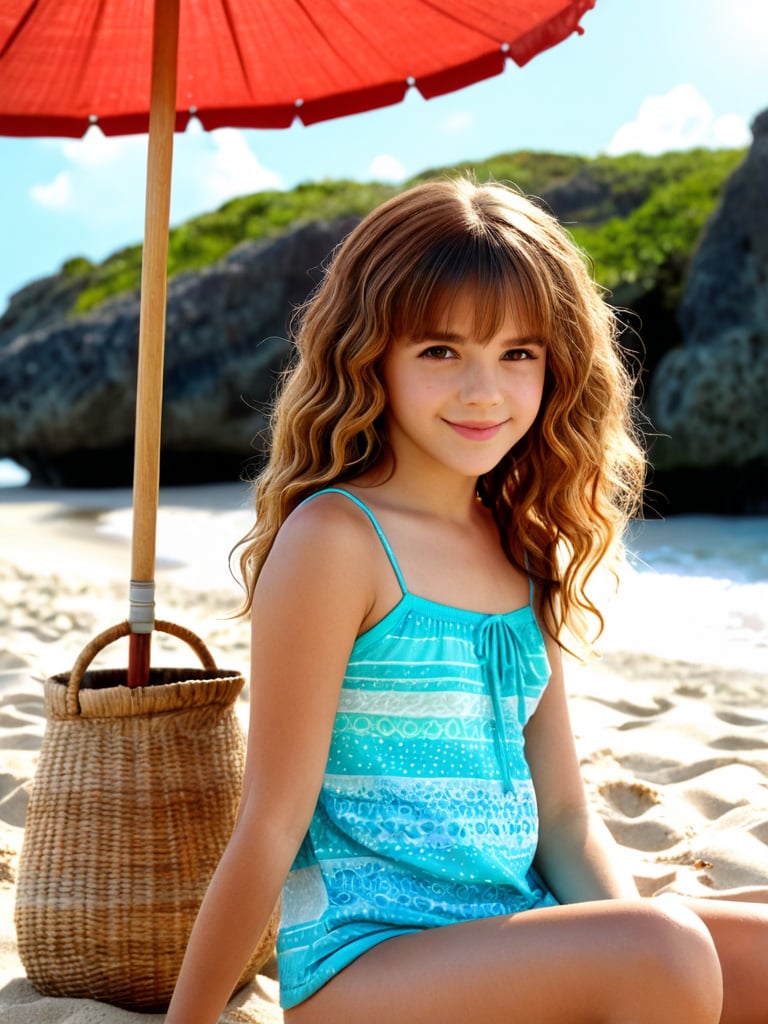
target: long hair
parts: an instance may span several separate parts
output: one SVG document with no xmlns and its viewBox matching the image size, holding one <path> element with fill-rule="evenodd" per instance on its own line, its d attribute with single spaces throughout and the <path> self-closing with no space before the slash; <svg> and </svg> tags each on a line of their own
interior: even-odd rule
<svg viewBox="0 0 768 1024">
<path fill-rule="evenodd" d="M 587 271 L 584 258 L 554 217 L 510 187 L 461 179 L 430 181 L 390 199 L 364 219 L 339 247 L 317 289 L 297 315 L 294 325 L 296 357 L 273 411 L 270 460 L 255 485 L 256 523 L 244 540 L 240 563 L 247 595 L 243 611 L 249 610 L 258 575 L 281 524 L 299 503 L 318 489 L 359 476 L 381 459 L 387 444 L 383 413 L 387 402 L 379 370 L 391 338 L 424 336 L 439 323 L 446 303 L 466 288 L 475 299 L 477 337 L 490 338 L 510 310 L 546 341 L 546 374 L 541 408 L 533 426 L 493 470 L 478 479 L 478 495 L 494 515 L 504 550 L 511 562 L 531 575 L 539 589 L 541 614 L 549 631 L 562 642 L 568 632 L 583 646 L 589 643 L 588 616 L 596 616 L 600 632 L 603 618 L 585 589 L 598 565 L 619 548 L 625 522 L 640 506 L 645 464 L 632 421 L 633 383 L 621 357 L 614 315 Z"/>
</svg>

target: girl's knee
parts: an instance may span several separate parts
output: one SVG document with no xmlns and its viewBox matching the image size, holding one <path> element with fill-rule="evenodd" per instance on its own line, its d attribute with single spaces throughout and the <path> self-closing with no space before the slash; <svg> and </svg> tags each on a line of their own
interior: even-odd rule
<svg viewBox="0 0 768 1024">
<path fill-rule="evenodd" d="M 700 1022 L 719 1021 L 722 1005 L 723 988 L 721 967 L 712 937 L 702 921 L 691 910 L 671 900 L 647 901 L 640 912 L 639 939 L 649 959 L 647 982 L 649 986 L 660 984 L 668 988 L 670 994 L 679 1005 L 684 1020 L 694 1020 Z"/>
</svg>

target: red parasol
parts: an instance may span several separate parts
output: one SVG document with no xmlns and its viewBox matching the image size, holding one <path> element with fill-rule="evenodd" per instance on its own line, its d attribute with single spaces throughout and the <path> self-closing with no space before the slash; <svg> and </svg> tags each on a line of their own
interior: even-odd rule
<svg viewBox="0 0 768 1024">
<path fill-rule="evenodd" d="M 286 128 L 297 119 L 306 124 L 398 103 L 412 86 L 428 99 L 502 72 L 509 58 L 519 65 L 579 30 L 578 21 L 596 0 L 282 0 L 4 0 L 0 12 L 0 134 L 16 136 L 80 136 L 94 123 L 107 135 L 149 132 L 144 257 L 142 274 L 134 484 L 128 685 L 142 685 L 148 677 L 150 636 L 154 625 L 155 534 L 158 495 L 167 255 L 173 132 L 183 130 L 193 115 L 208 129 L 224 126 L 256 128 Z"/>
</svg>

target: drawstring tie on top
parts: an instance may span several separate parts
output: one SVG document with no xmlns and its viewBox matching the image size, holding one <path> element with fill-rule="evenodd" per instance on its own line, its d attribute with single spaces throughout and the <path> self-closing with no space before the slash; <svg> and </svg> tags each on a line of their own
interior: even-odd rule
<svg viewBox="0 0 768 1024">
<path fill-rule="evenodd" d="M 505 692 L 517 696 L 517 715 L 522 728 L 525 722 L 526 708 L 522 664 L 522 653 L 520 641 L 510 623 L 500 616 L 488 617 L 480 628 L 476 646 L 478 657 L 484 661 L 488 668 L 488 680 L 495 726 L 495 740 L 504 791 L 509 792 L 513 790 L 508 747 L 508 736 L 502 701 Z M 506 676 L 512 685 L 504 686 Z"/>
</svg>

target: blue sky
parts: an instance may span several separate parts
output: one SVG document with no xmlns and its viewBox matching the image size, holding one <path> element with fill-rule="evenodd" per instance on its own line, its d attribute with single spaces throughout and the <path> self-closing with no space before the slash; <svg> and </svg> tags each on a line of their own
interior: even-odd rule
<svg viewBox="0 0 768 1024">
<path fill-rule="evenodd" d="M 451 95 L 426 102 L 416 93 L 397 106 L 306 128 L 299 126 L 283 131 L 189 130 L 176 138 L 171 219 L 175 224 L 239 195 L 265 188 L 289 188 L 302 181 L 331 177 L 398 180 L 424 169 L 521 149 L 597 154 L 638 150 L 653 153 L 699 145 L 746 145 L 750 138 L 749 123 L 768 103 L 768 3 L 760 0 L 599 0 L 583 20 L 584 35 L 572 37 L 520 69 L 510 64 L 504 74 Z M 11 293 L 33 279 L 56 271 L 65 259 L 80 254 L 95 260 L 142 238 L 146 139 L 140 136 L 106 139 L 93 129 L 83 140 L 0 138 L 0 312 Z"/>
</svg>

